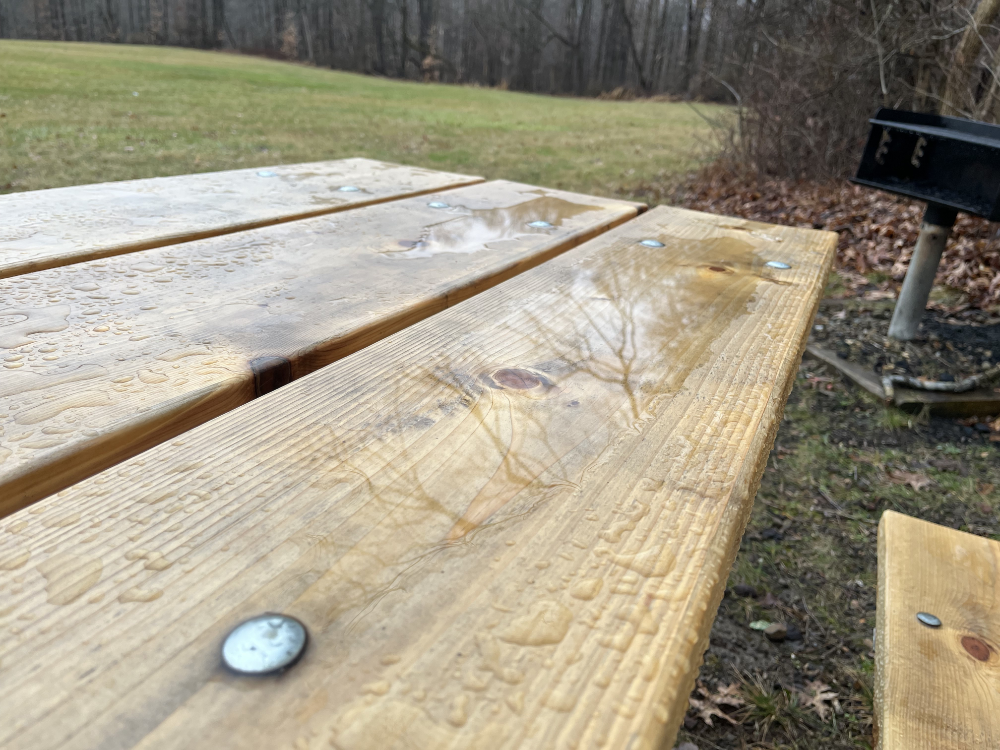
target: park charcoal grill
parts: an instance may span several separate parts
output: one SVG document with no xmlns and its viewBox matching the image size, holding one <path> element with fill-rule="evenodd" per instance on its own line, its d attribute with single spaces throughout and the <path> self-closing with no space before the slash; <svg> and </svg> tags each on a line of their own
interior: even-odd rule
<svg viewBox="0 0 1000 750">
<path fill-rule="evenodd" d="M 881 108 L 870 121 L 871 129 L 854 182 L 924 201 L 927 205 L 919 237 L 890 324 L 889 335 L 902 341 L 918 337 L 920 320 L 927 303 L 939 262 L 958 211 L 1000 222 L 1000 126 L 952 117 Z"/>
<path fill-rule="evenodd" d="M 1000 220 L 1000 126 L 956 118 L 882 108 L 870 122 L 872 127 L 854 183 L 892 192 L 996 221 Z"/>
</svg>

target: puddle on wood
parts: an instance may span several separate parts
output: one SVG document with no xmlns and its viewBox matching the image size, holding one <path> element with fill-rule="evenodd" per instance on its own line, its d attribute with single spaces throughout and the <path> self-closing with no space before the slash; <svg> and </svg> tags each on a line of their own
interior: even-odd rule
<svg viewBox="0 0 1000 750">
<path fill-rule="evenodd" d="M 365 508 L 354 519 L 364 534 L 355 540 L 344 528 L 322 538 L 300 560 L 304 571 L 325 571 L 298 600 L 296 616 L 321 629 L 351 611 L 351 622 L 366 621 L 387 595 L 409 589 L 442 565 L 441 556 L 460 555 L 491 529 L 517 528 L 517 519 L 549 503 L 579 503 L 582 493 L 591 493 L 603 466 L 610 472 L 628 445 L 638 445 L 692 373 L 710 361 L 719 336 L 747 316 L 761 286 L 770 284 L 763 272 L 763 247 L 730 236 L 702 241 L 660 236 L 677 261 L 668 268 L 649 263 L 649 249 L 637 244 L 616 251 L 614 262 L 583 261 L 563 268 L 559 282 L 505 310 L 490 330 L 487 348 L 508 353 L 504 360 L 490 362 L 481 356 L 412 365 L 416 386 L 404 388 L 396 401 L 381 401 L 376 420 L 331 431 L 330 450 L 340 457 L 359 429 L 379 439 L 365 442 L 350 459 L 326 460 L 317 471 L 337 475 L 337 483 L 312 482 L 327 504 Z M 635 579 L 605 587 L 599 575 L 574 588 L 568 601 L 584 602 L 601 595 L 631 591 L 641 580 L 665 578 L 675 566 L 674 550 L 660 542 L 627 552 L 617 545 L 658 514 L 648 508 L 665 479 L 643 479 L 649 498 L 635 511 L 607 522 L 600 553 L 591 550 L 592 560 Z M 562 632 L 563 614 L 539 614 L 528 608 L 499 632 L 512 642 L 550 642 L 542 625 Z M 547 574 L 551 560 L 533 564 Z M 784 332 L 771 328 L 769 335 L 779 338 Z M 711 429 L 726 429 L 724 420 Z"/>
<path fill-rule="evenodd" d="M 399 246 L 406 249 L 394 248 L 382 251 L 392 257 L 407 258 L 425 258 L 444 253 L 472 253 L 487 249 L 490 244 L 515 239 L 532 234 L 550 234 L 569 220 L 590 212 L 607 210 L 600 206 L 579 204 L 551 196 L 541 196 L 510 207 L 486 209 L 466 209 L 455 207 L 453 212 L 466 212 L 427 227 L 419 238 L 400 238 Z"/>
</svg>

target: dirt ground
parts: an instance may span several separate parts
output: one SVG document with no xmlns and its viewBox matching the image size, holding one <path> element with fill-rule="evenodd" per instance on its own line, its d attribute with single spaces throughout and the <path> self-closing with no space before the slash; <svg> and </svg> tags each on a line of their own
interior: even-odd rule
<svg viewBox="0 0 1000 750">
<path fill-rule="evenodd" d="M 807 356 L 800 368 L 711 637 L 700 679 L 677 743 L 683 750 L 726 748 L 854 749 L 871 747 L 877 526 L 882 511 L 889 509 L 999 540 L 998 513 L 1000 506 L 1000 443 L 991 441 L 985 424 L 913 416 L 885 406 L 849 384 L 833 369 Z M 877 305 L 844 306 L 840 301 L 822 306 L 817 321 L 823 344 L 875 369 L 887 365 L 915 374 L 960 376 L 1000 357 L 1000 325 L 992 315 L 975 312 L 963 318 L 937 312 L 928 315 L 924 340 L 889 357 L 876 351 L 885 337 L 890 315 Z M 785 625 L 786 639 L 775 643 L 760 629 L 776 622 Z"/>
</svg>

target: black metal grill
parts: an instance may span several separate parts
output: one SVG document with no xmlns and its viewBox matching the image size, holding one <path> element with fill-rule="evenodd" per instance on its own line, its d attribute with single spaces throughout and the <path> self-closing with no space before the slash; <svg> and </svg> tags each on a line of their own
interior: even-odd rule
<svg viewBox="0 0 1000 750">
<path fill-rule="evenodd" d="M 1000 220 L 1000 126 L 956 118 L 882 108 L 870 122 L 872 127 L 854 182 L 984 217 L 993 221 Z"/>
</svg>

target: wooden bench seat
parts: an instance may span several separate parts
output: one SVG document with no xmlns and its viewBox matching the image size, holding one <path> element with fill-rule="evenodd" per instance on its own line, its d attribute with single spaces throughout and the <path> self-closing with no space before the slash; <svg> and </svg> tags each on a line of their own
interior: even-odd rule
<svg viewBox="0 0 1000 750">
<path fill-rule="evenodd" d="M 0 611 L 7 634 L 0 644 L 0 746 L 7 748 L 294 748 L 301 749 L 669 747 L 676 733 L 832 259 L 836 236 L 659 207 L 492 289 L 4 519 L 0 541 Z M 311 638 L 301 662 L 275 678 L 247 678 L 225 671 L 219 645 L 236 623 L 265 612 L 284 612 L 303 621 Z"/>
<path fill-rule="evenodd" d="M 343 160 L 156 178 L 42 190 L 0 196 L 0 279 L 49 268 L 339 211 L 351 208 L 481 182 L 482 178 L 428 170 L 359 158 Z"/>
<path fill-rule="evenodd" d="M 875 713 L 877 745 L 881 750 L 991 750 L 1000 747 L 1000 543 L 892 512 L 884 512 L 878 530 L 878 576 Z M 931 614 L 941 622 L 937 628 L 918 621 L 917 613 Z"/>
<path fill-rule="evenodd" d="M 0 438 L 0 516 L 32 502 L 348 354 L 539 263 L 635 215 L 638 205 L 505 182 L 493 182 L 317 218 L 51 269 L 0 281 L 0 351 L 5 351 L 0 386 L 0 413 L 10 420 Z"/>
</svg>

